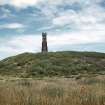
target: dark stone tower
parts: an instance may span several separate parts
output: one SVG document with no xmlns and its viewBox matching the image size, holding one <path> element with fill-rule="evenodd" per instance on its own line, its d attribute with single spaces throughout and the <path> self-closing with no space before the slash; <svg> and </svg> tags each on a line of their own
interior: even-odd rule
<svg viewBox="0 0 105 105">
<path fill-rule="evenodd" d="M 47 52 L 48 52 L 47 41 L 47 33 L 43 32 L 42 35 L 42 53 Z"/>
</svg>

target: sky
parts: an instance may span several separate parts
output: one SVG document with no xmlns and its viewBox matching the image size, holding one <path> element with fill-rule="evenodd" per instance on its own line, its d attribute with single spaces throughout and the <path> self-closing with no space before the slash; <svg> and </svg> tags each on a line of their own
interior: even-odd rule
<svg viewBox="0 0 105 105">
<path fill-rule="evenodd" d="M 41 50 L 42 32 L 47 32 L 48 44 L 49 51 L 87 51 L 104 52 L 105 54 L 105 0 L 0 0 L 0 59 L 4 59 L 4 58 L 26 52 L 40 52 Z"/>
</svg>

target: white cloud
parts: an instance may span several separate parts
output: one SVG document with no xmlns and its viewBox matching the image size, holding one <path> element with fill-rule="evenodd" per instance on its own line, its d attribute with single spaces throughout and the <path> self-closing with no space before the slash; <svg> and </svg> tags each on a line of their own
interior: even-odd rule
<svg viewBox="0 0 105 105">
<path fill-rule="evenodd" d="M 52 35 L 48 37 L 48 41 L 49 45 L 54 46 L 60 46 L 68 44 L 74 45 L 77 44 L 83 44 L 96 43 L 100 43 L 101 41 L 101 43 L 105 41 L 105 34 L 104 36 L 105 31 L 94 31 L 86 33 L 88 32 L 86 31 L 81 31 L 79 32 L 73 32 L 59 33 L 53 35 L 52 33 Z"/>
<path fill-rule="evenodd" d="M 9 24 L 4 24 L 0 25 L 0 29 L 19 29 L 24 28 L 24 25 L 23 25 L 19 23 L 11 23 Z"/>
<path fill-rule="evenodd" d="M 100 6 L 97 4 L 103 1 L 101 0 L 56 0 L 58 1 L 52 0 L 43 0 L 35 1 L 37 0 L 28 1 L 31 3 L 27 3 L 25 0 L 21 1 L 26 6 L 24 7 L 31 5 L 29 6 L 34 6 L 35 5 L 41 10 L 43 14 L 45 14 L 46 17 L 43 18 L 49 19 L 47 20 L 53 23 L 48 27 L 48 25 L 46 25 L 46 26 L 39 29 L 40 30 L 50 30 L 55 27 L 64 27 L 66 26 L 73 29 L 74 30 L 88 30 L 92 31 L 93 30 L 97 30 L 101 31 L 104 30 L 105 26 L 105 23 L 100 22 L 104 20 L 105 20 L 105 9 L 104 9 Z M 72 8 L 64 11 L 62 6 L 71 5 L 75 3 L 77 3 L 80 7 L 81 8 L 80 11 L 77 12 L 74 8 L 74 11 Z M 57 6 L 61 6 L 62 7 L 62 8 L 59 9 Z M 19 7 L 23 8 L 22 7 L 21 4 Z M 19 3 L 20 1 L 21 0 L 18 1 Z M 37 1 L 36 2 L 36 3 L 33 2 Z M 32 2 L 32 5 L 31 4 Z M 40 16 L 39 17 L 40 19 Z"/>
<path fill-rule="evenodd" d="M 40 1 L 42 0 L 0 0 L 0 4 L 2 5 L 7 4 L 20 8 L 26 8 L 28 6 L 34 6 L 35 5 Z"/>
<path fill-rule="evenodd" d="M 71 46 L 77 45 L 81 45 L 79 44 L 83 45 L 85 44 L 104 43 L 105 41 L 105 30 L 104 32 L 100 31 L 99 33 L 99 31 L 89 32 L 88 33 L 85 31 L 81 31 L 79 32 L 59 33 L 48 33 L 48 43 L 49 51 L 57 51 L 58 47 L 60 51 L 60 47 L 61 48 L 67 45 L 73 45 Z M 24 36 L 19 36 L 9 39 L 10 40 L 1 41 L 0 51 L 1 53 L 0 58 L 2 58 L 1 54 L 2 56 L 3 54 L 6 55 L 2 57 L 6 57 L 18 54 L 25 52 L 40 52 L 41 50 L 41 35 L 22 35 Z M 67 48 L 70 50 L 72 50 L 72 48 Z"/>
<path fill-rule="evenodd" d="M 74 30 L 90 30 L 90 31 L 94 30 L 92 31 L 96 30 L 103 31 L 105 29 L 105 9 L 104 9 L 96 3 L 102 1 L 100 0 L 95 1 L 91 2 L 90 0 L 88 0 L 85 2 L 86 1 L 82 2 L 86 4 L 85 7 L 82 3 L 81 7 L 82 9 L 78 12 L 72 9 L 66 10 L 67 11 L 63 11 L 57 14 L 59 15 L 55 17 L 52 20 L 52 24 L 55 26 L 65 27 L 68 26 L 68 27 L 73 29 Z M 78 1 L 81 5 L 82 1 L 82 0 L 78 0 Z M 102 22 L 103 20 L 104 22 Z"/>
<path fill-rule="evenodd" d="M 98 3 L 102 1 L 103 0 L 55 0 L 57 1 L 53 0 L 0 0 L 0 4 L 2 5 L 5 4 L 9 4 L 20 9 L 27 8 L 25 7 L 31 6 L 35 6 L 41 10 L 41 11 L 44 15 L 44 17 L 40 17 L 45 19 L 49 21 L 48 22 L 50 21 L 51 24 L 50 25 L 46 23 L 45 27 L 39 28 L 39 31 L 44 30 L 50 30 L 55 28 L 58 27 L 55 31 L 52 33 L 48 33 L 51 35 L 48 35 L 48 41 L 49 49 L 55 51 L 57 46 L 57 48 L 61 48 L 62 46 L 69 45 L 83 44 L 96 43 L 104 43 L 105 41 L 105 8 L 103 8 L 96 3 Z M 4 41 L 5 43 L 2 42 L 2 46 L 0 48 L 0 52 L 2 53 L 6 53 L 4 57 L 8 56 L 13 55 L 24 52 L 36 52 L 41 50 L 41 36 L 39 35 L 36 36 L 32 35 L 21 35 L 23 36 L 15 37 L 7 41 Z M 10 23 L 12 24 L 8 24 L 0 25 L 0 29 L 8 28 L 9 29 L 18 29 L 18 32 L 23 32 L 24 25 L 23 25 L 19 23 Z M 70 5 L 74 4 L 72 3 L 76 3 L 79 4 L 81 9 L 77 12 L 76 10 L 71 8 L 71 9 L 64 10 L 62 6 Z M 61 31 L 57 33 L 54 32 L 57 30 L 58 29 L 60 30 L 59 26 L 60 27 L 65 27 L 68 26 L 71 32 L 66 32 L 61 28 Z M 4 11 L 7 13 L 9 13 L 8 9 Z M 32 17 L 32 21 L 36 19 L 37 22 L 37 19 Z M 61 6 L 61 9 L 57 8 L 57 6 Z M 39 22 L 43 24 L 43 21 L 41 21 Z"/>
<path fill-rule="evenodd" d="M 52 26 L 48 26 L 44 27 L 38 29 L 37 31 L 49 30 L 55 27 L 53 24 Z"/>
<path fill-rule="evenodd" d="M 10 4 L 17 7 L 22 7 L 31 6 L 35 5 L 38 1 L 39 0 L 10 0 Z"/>
<path fill-rule="evenodd" d="M 56 25 L 60 26 L 64 26 L 71 23 L 75 21 L 79 21 L 76 19 L 78 19 L 78 15 L 74 12 L 76 11 L 71 10 L 70 11 L 66 11 L 62 13 L 57 17 L 56 16 L 53 20 L 53 24 Z"/>
<path fill-rule="evenodd" d="M 14 16 L 9 9 L 2 7 L 0 8 L 2 13 L 0 16 L 0 19 L 3 19 L 6 18 L 4 19 L 9 18 Z"/>
</svg>

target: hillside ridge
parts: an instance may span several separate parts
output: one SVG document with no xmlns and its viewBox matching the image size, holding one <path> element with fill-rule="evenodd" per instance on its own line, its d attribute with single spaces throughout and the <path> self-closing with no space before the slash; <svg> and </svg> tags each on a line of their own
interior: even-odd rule
<svg viewBox="0 0 105 105">
<path fill-rule="evenodd" d="M 29 77 L 46 76 L 66 76 L 68 77 L 72 75 L 85 74 L 105 74 L 105 53 L 91 52 L 84 52 L 66 51 L 61 51 L 63 52 L 58 52 L 40 53 L 23 53 L 15 56 L 9 57 L 0 61 L 0 75 L 4 76 L 5 75 L 15 76 L 24 77 Z"/>
</svg>

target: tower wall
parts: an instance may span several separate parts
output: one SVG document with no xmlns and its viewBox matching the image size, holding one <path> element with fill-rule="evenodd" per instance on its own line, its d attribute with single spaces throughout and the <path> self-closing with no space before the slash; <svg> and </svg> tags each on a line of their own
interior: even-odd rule
<svg viewBox="0 0 105 105">
<path fill-rule="evenodd" d="M 42 52 L 48 52 L 47 39 L 47 33 L 44 33 L 43 31 L 42 36 Z"/>
</svg>

